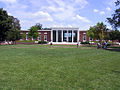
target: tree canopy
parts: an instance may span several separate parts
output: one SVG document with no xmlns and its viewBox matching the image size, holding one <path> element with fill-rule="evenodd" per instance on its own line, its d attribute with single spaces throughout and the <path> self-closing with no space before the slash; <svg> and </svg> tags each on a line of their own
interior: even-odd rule
<svg viewBox="0 0 120 90">
<path fill-rule="evenodd" d="M 7 12 L 1 8 L 0 9 L 0 41 L 4 41 L 6 37 L 6 32 L 10 29 L 8 16 Z"/>
<path fill-rule="evenodd" d="M 115 11 L 113 15 L 112 13 L 112 17 L 107 18 L 108 23 L 110 23 L 112 25 L 113 29 L 118 30 L 116 29 L 120 28 L 120 0 L 117 0 L 115 3 L 117 7 L 118 5 L 118 7 Z"/>
<path fill-rule="evenodd" d="M 18 19 L 13 17 L 14 16 L 10 16 L 6 13 L 8 12 L 6 11 L 1 8 L 0 9 L 0 41 L 5 41 L 6 40 L 13 41 L 21 39 L 20 38 L 20 32 L 21 26 L 20 28 L 19 20 Z"/>
<path fill-rule="evenodd" d="M 29 38 L 37 39 L 35 38 L 37 38 L 39 34 L 38 33 L 38 28 L 34 26 L 33 25 L 30 29 L 30 31 L 28 33 Z"/>
<path fill-rule="evenodd" d="M 89 27 L 91 28 L 87 31 L 87 35 L 92 38 L 94 39 L 101 40 L 105 40 L 106 38 L 108 29 L 107 29 L 106 25 L 102 22 L 101 23 L 99 22 L 98 21 L 97 25 L 96 25 L 92 27 Z"/>
</svg>

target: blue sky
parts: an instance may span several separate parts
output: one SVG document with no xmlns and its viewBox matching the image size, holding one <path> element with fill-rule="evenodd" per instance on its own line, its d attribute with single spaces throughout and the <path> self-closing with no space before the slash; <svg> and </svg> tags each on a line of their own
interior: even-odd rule
<svg viewBox="0 0 120 90">
<path fill-rule="evenodd" d="M 117 0 L 0 0 L 0 8 L 2 8 L 8 11 L 8 14 L 13 16 L 19 19 L 20 20 L 21 28 L 25 30 L 29 29 L 31 26 L 37 24 L 35 23 L 39 23 L 43 24 L 43 27 L 78 27 L 82 30 L 86 30 L 90 28 L 88 27 L 95 25 L 98 21 L 100 22 L 104 22 L 110 29 L 110 25 L 106 22 L 105 22 L 107 17 L 110 17 L 112 13 L 113 13 L 115 9 L 115 4 L 113 3 Z"/>
</svg>

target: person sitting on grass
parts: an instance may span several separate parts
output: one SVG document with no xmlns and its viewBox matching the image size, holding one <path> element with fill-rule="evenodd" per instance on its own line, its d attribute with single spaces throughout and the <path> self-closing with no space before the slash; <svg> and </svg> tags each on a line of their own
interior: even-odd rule
<svg viewBox="0 0 120 90">
<path fill-rule="evenodd" d="M 100 40 L 97 44 L 97 49 L 99 49 L 101 47 Z"/>
<path fill-rule="evenodd" d="M 106 40 L 104 44 L 104 49 L 107 49 L 107 46 L 108 44 Z"/>
</svg>

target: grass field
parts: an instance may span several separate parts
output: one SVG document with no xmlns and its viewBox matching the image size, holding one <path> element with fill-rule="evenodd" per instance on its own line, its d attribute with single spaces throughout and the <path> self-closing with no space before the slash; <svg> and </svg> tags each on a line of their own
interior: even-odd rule
<svg viewBox="0 0 120 90">
<path fill-rule="evenodd" d="M 84 47 L 76 48 L 76 46 L 51 46 L 53 47 L 46 45 L 7 45 L 5 46 L 0 46 L 0 89 L 4 89 L 4 90 L 8 89 L 17 90 L 65 90 L 120 90 L 120 52 L 111 51 L 103 50 L 97 50 L 96 48 L 88 47 Z"/>
</svg>

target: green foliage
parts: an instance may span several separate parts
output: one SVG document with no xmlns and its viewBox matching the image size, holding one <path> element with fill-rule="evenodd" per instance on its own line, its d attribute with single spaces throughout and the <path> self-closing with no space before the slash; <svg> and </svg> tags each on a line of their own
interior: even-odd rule
<svg viewBox="0 0 120 90">
<path fill-rule="evenodd" d="M 26 38 L 26 34 L 24 33 L 22 34 L 21 35 L 22 38 Z"/>
<path fill-rule="evenodd" d="M 45 41 L 38 41 L 38 44 L 47 44 L 47 42 Z"/>
<path fill-rule="evenodd" d="M 21 29 L 19 22 L 19 20 L 18 19 L 13 17 L 14 16 L 8 16 L 7 11 L 6 11 L 1 8 L 0 9 L 0 41 L 9 40 L 13 41 L 21 39 L 20 38 L 20 27 Z"/>
<path fill-rule="evenodd" d="M 81 44 L 91 44 L 88 42 L 81 42 Z"/>
<path fill-rule="evenodd" d="M 11 30 L 7 32 L 7 35 L 6 40 L 13 41 L 19 40 L 21 38 L 20 31 L 21 30 Z"/>
<path fill-rule="evenodd" d="M 9 31 L 10 28 L 9 23 L 7 11 L 6 11 L 1 8 L 0 9 L 0 41 L 4 41 L 6 38 L 6 32 Z"/>
<path fill-rule="evenodd" d="M 30 31 L 28 33 L 29 38 L 34 38 L 35 39 L 39 36 L 38 29 L 37 27 L 33 26 L 30 28 Z"/>
<path fill-rule="evenodd" d="M 110 40 L 117 40 L 120 32 L 118 30 L 116 31 L 111 30 L 113 31 L 109 32 L 110 38 Z"/>
<path fill-rule="evenodd" d="M 18 19 L 13 17 L 14 16 L 9 16 L 9 21 L 10 21 L 9 25 L 11 25 L 11 29 L 9 29 L 9 32 L 8 30 L 6 34 L 7 34 L 6 40 L 13 41 L 19 40 L 21 38 L 20 31 L 20 27 L 21 29 L 19 22 L 19 20 Z"/>
<path fill-rule="evenodd" d="M 36 23 L 35 27 L 39 30 L 43 29 L 42 28 L 42 24 L 38 23 Z"/>
<path fill-rule="evenodd" d="M 108 18 L 107 17 L 108 24 L 109 22 L 116 31 L 120 26 L 120 0 L 117 0 L 115 3 L 117 7 L 118 5 L 118 7 L 115 11 L 113 15 L 112 13 L 112 17 Z"/>
<path fill-rule="evenodd" d="M 20 40 L 16 42 L 26 43 L 29 42 L 32 43 L 36 41 L 34 40 L 24 40 L 20 41 Z"/>
<path fill-rule="evenodd" d="M 101 22 L 98 22 L 97 25 L 96 25 L 92 27 L 90 27 L 90 28 L 87 32 L 87 34 L 88 36 L 94 38 L 92 39 L 97 39 L 101 41 L 102 40 L 103 40 L 107 39 L 108 35 L 108 31 L 107 33 L 108 30 L 106 26 L 106 24 L 105 26 L 103 22 L 99 23 Z"/>
</svg>

